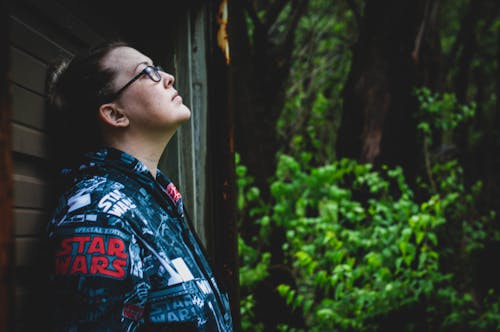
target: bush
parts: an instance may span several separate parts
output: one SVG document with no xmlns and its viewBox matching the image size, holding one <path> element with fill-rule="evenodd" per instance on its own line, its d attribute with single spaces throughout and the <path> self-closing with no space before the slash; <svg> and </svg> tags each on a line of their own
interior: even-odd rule
<svg viewBox="0 0 500 332">
<path fill-rule="evenodd" d="M 240 227 L 252 222 L 253 232 L 243 232 L 238 242 L 242 264 L 240 270 L 240 281 L 242 292 L 242 321 L 244 331 L 260 331 L 265 328 L 261 322 L 256 321 L 254 313 L 259 309 L 251 292 L 267 276 L 270 268 L 269 237 L 274 228 L 284 229 L 286 241 L 280 244 L 285 255 L 285 265 L 290 268 L 295 284 L 281 284 L 277 289 L 290 307 L 302 313 L 307 331 L 376 331 L 382 329 L 385 320 L 395 317 L 403 307 L 418 314 L 401 323 L 401 331 L 435 330 L 439 331 L 500 329 L 500 314 L 498 296 L 492 288 L 485 297 L 475 295 L 466 266 L 475 250 L 482 248 L 487 241 L 500 240 L 498 233 L 491 226 L 494 213 L 481 214 L 476 208 L 477 196 L 481 188 L 480 181 L 467 188 L 464 183 L 462 169 L 457 161 L 432 162 L 430 156 L 426 156 L 428 181 L 418 181 L 419 198 L 408 185 L 401 168 L 390 169 L 386 167 L 377 170 L 370 165 L 344 159 L 319 167 L 310 166 L 311 155 L 303 152 L 299 160 L 284 154 L 280 156 L 275 176 L 270 187 L 272 198 L 270 202 L 263 202 L 244 166 L 237 161 L 239 191 Z M 434 101 L 427 104 L 422 103 L 432 94 L 426 92 L 420 97 L 422 114 L 429 115 L 430 108 L 436 115 L 435 104 L 440 102 L 449 109 L 447 114 L 455 126 L 459 118 L 448 114 L 453 111 L 449 97 L 447 102 L 441 100 L 439 95 L 432 95 Z M 454 128 L 444 124 L 447 120 L 431 122 L 423 115 L 419 126 L 424 140 L 436 130 Z M 270 328 L 285 331 L 300 331 L 298 327 L 281 324 Z M 460 108 L 465 112 L 470 112 L 471 108 Z"/>
</svg>

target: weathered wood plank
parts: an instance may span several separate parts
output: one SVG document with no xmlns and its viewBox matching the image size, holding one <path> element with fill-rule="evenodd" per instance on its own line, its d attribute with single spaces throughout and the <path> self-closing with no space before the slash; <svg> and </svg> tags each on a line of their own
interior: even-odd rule
<svg viewBox="0 0 500 332">
<path fill-rule="evenodd" d="M 46 63 L 51 63 L 55 60 L 62 57 L 68 57 L 73 54 L 60 45 L 44 36 L 38 31 L 34 29 L 18 18 L 14 16 L 9 17 L 10 31 L 10 40 L 13 45 L 42 60 Z"/>
<path fill-rule="evenodd" d="M 48 291 L 46 281 L 42 281 L 40 278 L 40 271 L 32 270 L 28 273 L 31 273 L 30 284 L 26 285 L 22 285 L 18 284 L 15 288 L 14 303 L 14 319 L 16 323 L 15 332 L 48 331 L 47 323 L 47 318 L 50 313 L 50 294 Z"/>
<path fill-rule="evenodd" d="M 37 178 L 32 177 L 23 175 L 16 174 L 13 176 L 14 184 L 14 207 L 23 208 L 30 208 L 41 209 L 45 208 L 47 201 L 49 197 L 49 188 L 47 184 L 43 181 Z"/>
<path fill-rule="evenodd" d="M 71 11 L 71 5 L 69 6 L 63 2 L 48 0 L 43 1 L 33 0 L 25 0 L 23 1 L 47 19 L 54 25 L 61 29 L 60 34 L 72 35 L 72 40 L 68 40 L 68 42 L 75 42 L 77 38 L 79 46 L 87 47 L 104 41 L 104 38 L 87 23 L 81 20 L 78 14 Z"/>
<path fill-rule="evenodd" d="M 46 158 L 48 153 L 47 146 L 47 135 L 37 130 L 26 127 L 16 123 L 12 123 L 12 149 L 13 151 L 41 158 Z"/>
<path fill-rule="evenodd" d="M 43 263 L 40 259 L 43 255 L 43 253 L 47 250 L 45 247 L 45 242 L 38 238 L 30 237 L 25 237 L 19 238 L 19 237 L 15 239 L 15 248 L 16 266 L 17 268 L 22 267 L 37 268 Z"/>
<path fill-rule="evenodd" d="M 194 225 L 202 241 L 205 242 L 205 236 L 202 223 L 198 218 L 197 208 L 195 198 L 197 194 L 194 184 L 194 178 L 196 166 L 195 163 L 196 158 L 193 153 L 194 122 L 195 118 L 192 115 L 189 122 L 185 123 L 177 130 L 178 140 L 177 140 L 179 156 L 179 183 L 187 209 L 188 209 L 193 220 Z M 185 12 L 185 19 L 181 20 L 182 24 L 179 28 L 179 32 L 176 37 L 176 47 L 175 68 L 177 69 L 178 87 L 183 99 L 183 103 L 192 108 L 193 102 L 193 97 L 191 88 L 192 84 L 191 65 L 191 22 L 189 13 Z M 198 111 L 192 109 L 192 113 Z"/>
<path fill-rule="evenodd" d="M 17 85 L 12 85 L 11 89 L 12 93 L 12 119 L 17 122 L 32 127 L 37 128 L 41 130 L 45 129 L 46 116 L 44 111 L 45 105 L 45 101 L 43 97 Z"/>
<path fill-rule="evenodd" d="M 11 65 L 10 72 L 12 81 L 20 85 L 38 93 L 43 96 L 45 92 L 45 84 L 47 65 L 24 52 L 12 46 L 10 47 Z"/>
<path fill-rule="evenodd" d="M 19 321 L 22 320 L 29 302 L 29 298 L 30 296 L 29 292 L 25 287 L 21 287 L 17 286 L 15 289 L 14 305 L 15 307 L 15 321 Z M 19 331 L 17 327 L 15 331 Z"/>
<path fill-rule="evenodd" d="M 37 236 L 44 236 L 47 223 L 48 215 L 44 210 L 19 208 L 14 209 L 15 231 L 15 236 Z"/>
<path fill-rule="evenodd" d="M 15 220 L 15 240 L 12 244 L 15 249 L 15 271 L 17 291 L 13 308 L 1 309 L 9 315 L 11 320 L 15 319 L 15 326 L 7 330 L 24 331 L 47 331 L 48 313 L 50 309 L 50 298 L 44 281 L 48 264 L 46 258 L 45 227 L 47 216 L 47 198 L 50 198 L 48 173 L 47 146 L 44 100 L 47 65 L 60 57 L 84 49 L 102 39 L 84 23 L 76 19 L 77 15 L 59 1 L 51 0 L 41 2 L 37 0 L 11 1 L 10 18 L 4 17 L 11 30 L 3 45 L 8 46 L 10 37 L 10 57 L 12 61 L 10 68 L 10 77 L 12 89 L 13 113 L 8 117 L 13 121 L 8 127 L 12 134 L 12 150 L 8 154 L 14 158 L 13 197 Z"/>
<path fill-rule="evenodd" d="M 196 191 L 194 204 L 197 206 L 196 217 L 198 220 L 197 230 L 206 245 L 208 241 L 208 227 L 207 216 L 208 214 L 205 193 L 206 195 L 207 145 L 207 125 L 208 100 L 207 77 L 206 48 L 206 29 L 207 23 L 205 10 L 192 10 L 191 21 L 192 21 L 191 42 L 191 72 L 192 80 L 190 89 L 192 90 L 192 107 L 195 111 L 193 114 L 193 153 L 195 157 L 194 186 Z"/>
<path fill-rule="evenodd" d="M 12 154 L 13 156 L 13 163 L 14 169 L 16 174 L 29 176 L 42 179 L 48 183 L 52 181 L 52 178 L 49 177 L 48 163 L 51 162 L 47 159 L 42 159 L 28 155 L 22 154 L 16 152 Z"/>
</svg>

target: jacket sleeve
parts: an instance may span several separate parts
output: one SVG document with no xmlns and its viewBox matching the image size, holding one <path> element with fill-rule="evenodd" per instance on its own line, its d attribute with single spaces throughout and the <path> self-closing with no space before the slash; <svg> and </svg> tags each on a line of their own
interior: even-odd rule
<svg viewBox="0 0 500 332">
<path fill-rule="evenodd" d="M 122 227 L 114 216 L 114 223 L 87 222 L 71 223 L 53 229 L 49 234 L 50 255 L 53 262 L 51 277 L 53 292 L 52 300 L 54 331 L 134 331 L 143 323 L 144 308 L 150 287 L 149 281 L 145 278 L 142 270 L 144 253 L 141 247 L 132 234 Z"/>
</svg>

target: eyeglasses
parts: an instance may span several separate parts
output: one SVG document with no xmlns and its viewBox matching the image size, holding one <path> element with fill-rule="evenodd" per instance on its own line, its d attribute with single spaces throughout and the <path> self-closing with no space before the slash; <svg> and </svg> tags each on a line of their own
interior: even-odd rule
<svg viewBox="0 0 500 332">
<path fill-rule="evenodd" d="M 159 66 L 146 66 L 141 72 L 134 77 L 132 79 L 116 92 L 112 95 L 112 100 L 116 99 L 121 93 L 133 83 L 141 77 L 141 76 L 146 75 L 152 80 L 155 82 L 160 82 L 162 78 L 160 72 L 161 71 L 165 71 Z"/>
</svg>

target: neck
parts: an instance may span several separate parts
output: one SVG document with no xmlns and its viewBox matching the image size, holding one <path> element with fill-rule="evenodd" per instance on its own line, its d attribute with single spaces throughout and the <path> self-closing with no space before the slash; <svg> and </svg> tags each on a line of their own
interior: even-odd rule
<svg viewBox="0 0 500 332">
<path fill-rule="evenodd" d="M 156 178 L 158 165 L 161 156 L 171 136 L 170 136 L 166 142 L 162 142 L 158 140 L 146 141 L 138 139 L 130 140 L 125 139 L 115 140 L 107 140 L 107 145 L 109 146 L 127 153 L 133 156 L 142 162 L 148 169 L 153 177 Z"/>
<path fill-rule="evenodd" d="M 159 150 L 138 148 L 138 149 L 131 148 L 130 147 L 128 151 L 123 148 L 121 150 L 126 152 L 133 156 L 139 160 L 147 167 L 153 178 L 156 178 L 158 165 L 163 149 L 161 151 Z"/>
</svg>

